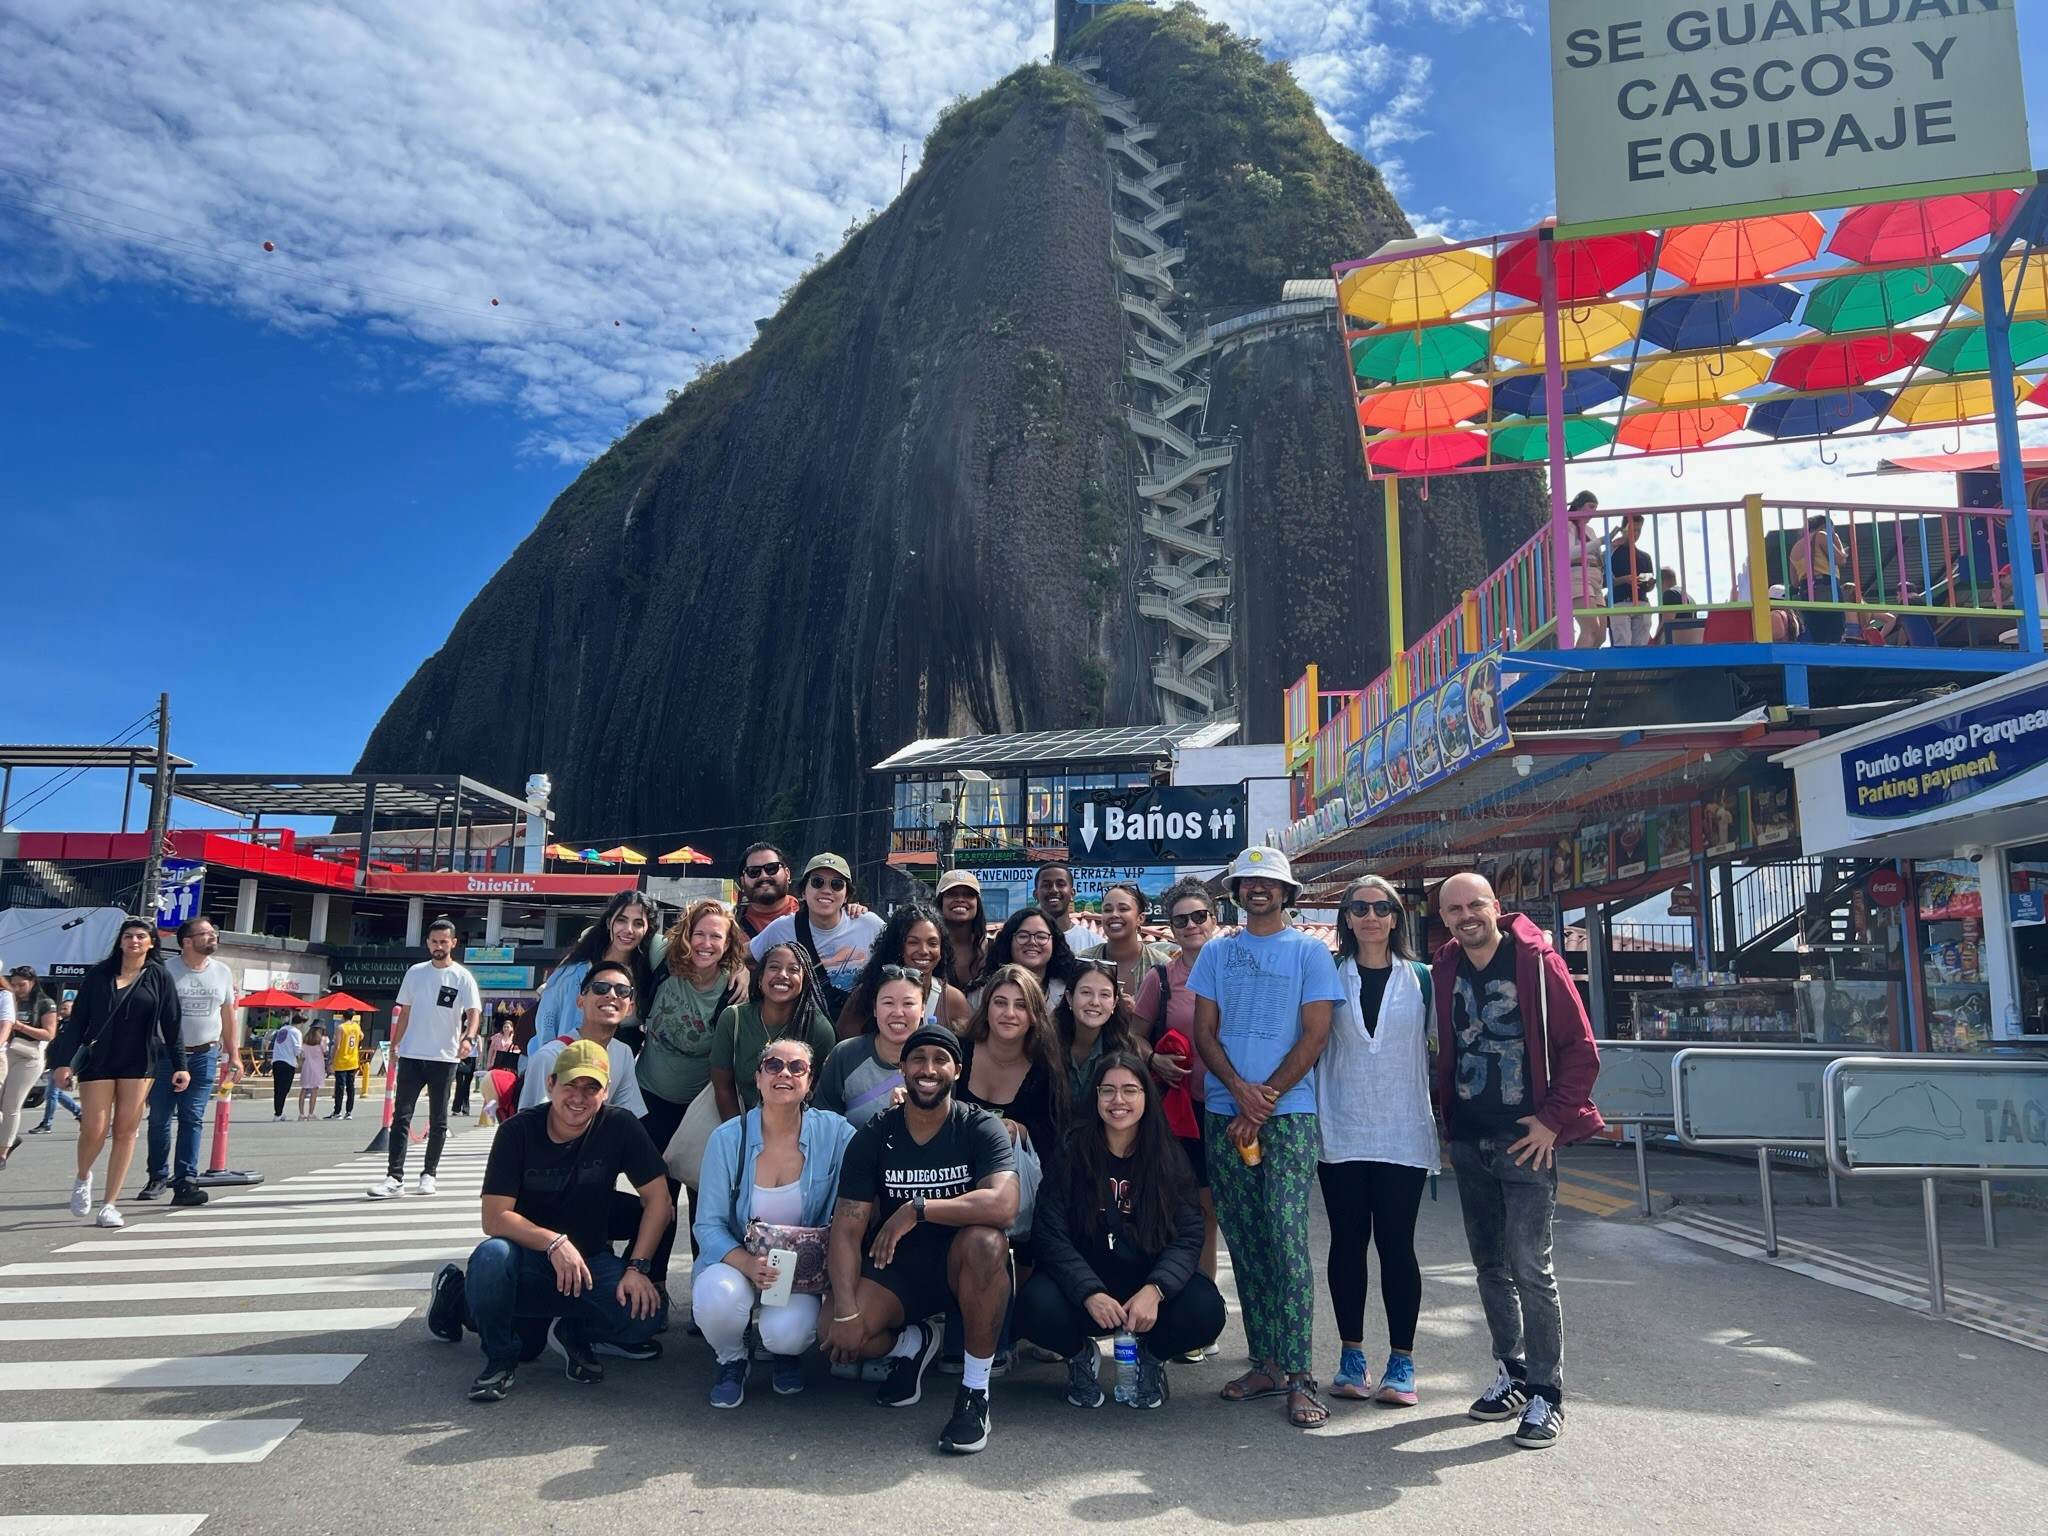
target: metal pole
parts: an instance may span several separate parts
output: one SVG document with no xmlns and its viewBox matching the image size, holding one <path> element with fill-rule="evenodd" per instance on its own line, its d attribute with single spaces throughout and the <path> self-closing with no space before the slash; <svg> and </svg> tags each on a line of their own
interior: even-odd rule
<svg viewBox="0 0 2048 1536">
<path fill-rule="evenodd" d="M 1931 1177 L 1923 1180 L 1923 1208 L 1928 1261 L 1929 1314 L 1938 1317 L 1946 1317 L 1944 1270 L 1942 1260 L 1939 1215 L 1936 1181 Z"/>
<path fill-rule="evenodd" d="M 13 770 L 11 763 L 0 770 L 0 833 L 4 833 L 8 808 L 11 798 L 11 789 Z M 0 873 L 4 873 L 5 859 L 0 857 Z"/>
<path fill-rule="evenodd" d="M 1544 393 L 1548 472 L 1550 481 L 1552 589 L 1556 617 L 1554 647 L 1562 651 L 1576 646 L 1574 603 L 1576 592 L 1576 575 L 1570 541 L 1566 473 L 1565 430 L 1563 400 L 1564 380 L 1554 230 L 1547 228 L 1538 231 L 1538 266 L 1544 338 Z"/>
<path fill-rule="evenodd" d="M 1645 1126 L 1639 1122 L 1634 1126 L 1635 1158 L 1638 1183 L 1640 1214 L 1646 1218 L 1651 1214 L 1651 1201 L 1647 1170 Z"/>
<path fill-rule="evenodd" d="M 1984 1247 L 1994 1249 L 1998 1246 L 1992 1182 L 1988 1179 L 1980 1181 L 1980 1194 L 1984 1234 Z"/>
<path fill-rule="evenodd" d="M 354 884 L 358 891 L 366 890 L 369 867 L 372 851 L 377 785 L 374 781 L 365 785 L 362 818 L 358 839 L 358 857 Z"/>
<path fill-rule="evenodd" d="M 1760 1147 L 1757 1152 L 1766 1256 L 1777 1257 L 1779 1251 L 1774 1210 L 1769 1147 Z"/>
<path fill-rule="evenodd" d="M 1403 673 L 1400 663 L 1406 647 L 1403 605 L 1403 574 L 1400 517 L 1399 478 L 1391 475 L 1383 486 L 1386 560 L 1385 598 L 1388 628 L 1390 681 L 1405 695 L 1405 683 L 1398 682 Z M 1395 697 L 1392 701 L 1396 708 L 1406 703 L 1405 697 Z"/>
<path fill-rule="evenodd" d="M 135 785 L 136 767 L 135 761 L 131 754 L 127 767 L 120 829 L 123 835 L 129 833 L 133 790 Z"/>
<path fill-rule="evenodd" d="M 2007 301 L 2003 286 L 2003 246 L 1995 241 L 1985 252 L 1979 267 L 1979 283 L 1999 466 L 2001 493 L 2009 518 L 2008 551 L 2016 605 L 2021 613 L 2018 650 L 2038 656 L 2043 652 L 2042 614 L 2034 577 L 2036 572 L 2017 421 L 2014 373 L 2010 345 Z M 2036 258 L 2030 253 L 2021 262 Z"/>
<path fill-rule="evenodd" d="M 155 919 L 165 848 L 171 788 L 169 780 L 169 731 L 168 692 L 160 694 L 157 715 L 157 742 L 151 800 L 150 825 L 151 848 L 144 871 L 139 911 L 153 923 Z"/>
<path fill-rule="evenodd" d="M 1838 1173 L 1831 1159 L 1827 1159 L 1823 1153 L 1823 1160 L 1827 1175 L 1830 1208 L 1840 1209 L 1840 1193 Z"/>
</svg>

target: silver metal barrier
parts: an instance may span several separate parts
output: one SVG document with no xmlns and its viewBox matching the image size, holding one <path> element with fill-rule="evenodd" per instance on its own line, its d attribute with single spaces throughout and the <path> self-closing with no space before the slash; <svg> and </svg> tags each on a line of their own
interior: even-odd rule
<svg viewBox="0 0 2048 1536">
<path fill-rule="evenodd" d="M 1593 1090 L 1592 1102 L 1607 1124 L 1630 1128 L 1634 1144 L 1640 1215 L 1651 1215 L 1644 1127 L 1672 1124 L 1671 1061 L 1689 1042 L 1620 1040 L 1597 1040 L 1601 1069 Z"/>
<path fill-rule="evenodd" d="M 1825 1133 L 1822 1100 L 1824 1068 L 1848 1053 L 1840 1049 L 1744 1047 L 1692 1047 L 1679 1052 L 1672 1064 L 1673 1124 L 1682 1143 L 1696 1148 L 1754 1150 L 1757 1161 L 1766 1255 L 1776 1257 L 1779 1251 L 1770 1160 L 1772 1148 L 1824 1151 Z"/>
</svg>

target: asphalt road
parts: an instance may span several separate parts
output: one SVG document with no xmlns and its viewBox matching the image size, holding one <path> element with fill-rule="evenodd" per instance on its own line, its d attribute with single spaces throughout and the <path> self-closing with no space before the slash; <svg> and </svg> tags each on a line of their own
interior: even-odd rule
<svg viewBox="0 0 2048 1536">
<path fill-rule="evenodd" d="M 691 1530 L 894 1534 L 909 1529 L 1041 1532 L 1115 1523 L 1156 1530 L 1267 1523 L 1305 1527 L 1395 1510 L 1408 1530 L 1837 1530 L 2037 1528 L 2048 1485 L 2048 1372 L 2042 1355 L 1668 1236 L 1623 1215 L 1563 1211 L 1557 1239 L 1567 1310 L 1568 1430 L 1556 1449 L 1531 1454 L 1463 1412 L 1492 1370 L 1450 1179 L 1424 1211 L 1425 1310 L 1418 1351 L 1423 1403 L 1413 1410 L 1336 1403 L 1330 1427 L 1308 1435 L 1286 1426 L 1278 1400 L 1230 1406 L 1214 1395 L 1243 1354 L 1235 1317 L 1221 1359 L 1172 1370 L 1173 1401 L 1160 1413 L 1069 1408 L 1059 1366 L 1025 1365 L 995 1386 L 993 1442 L 983 1455 L 952 1459 L 935 1448 L 954 1382 L 934 1373 L 919 1407 L 884 1411 L 813 1358 L 807 1392 L 777 1399 L 758 1366 L 743 1409 L 709 1410 L 709 1353 L 677 1325 L 660 1363 L 611 1362 L 605 1385 L 575 1386 L 542 1362 L 522 1368 L 513 1398 L 485 1408 L 463 1398 L 479 1355 L 428 1336 L 411 1281 L 475 1237 L 474 1162 L 488 1133 L 464 1132 L 451 1151 L 450 1193 L 391 1206 L 357 1199 L 376 1165 L 355 1160 L 376 1122 L 274 1125 L 242 1105 L 233 1162 L 267 1172 L 265 1191 L 174 1214 L 130 1203 L 128 1230 L 103 1234 L 67 1216 L 73 1127 L 25 1142 L 0 1189 L 0 1536 L 230 1536 L 234 1533 Z M 108 1386 L 141 1358 L 165 1360 L 143 1386 Z M 1327 1371 L 1337 1348 L 1322 1304 L 1317 1359 Z M 173 1287 L 191 1294 L 86 1291 L 103 1285 Z M 1590 1169 L 1618 1171 L 1613 1153 L 1590 1151 Z"/>
</svg>

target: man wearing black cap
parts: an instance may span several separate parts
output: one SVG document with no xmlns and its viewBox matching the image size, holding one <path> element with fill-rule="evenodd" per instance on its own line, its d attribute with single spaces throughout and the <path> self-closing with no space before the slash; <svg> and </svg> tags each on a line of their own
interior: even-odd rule
<svg viewBox="0 0 2048 1536">
<path fill-rule="evenodd" d="M 841 1364 L 888 1356 L 892 1368 L 875 1399 L 884 1406 L 909 1407 L 920 1400 L 922 1377 L 942 1344 L 941 1316 L 957 1304 L 964 1321 L 965 1354 L 962 1384 L 940 1442 L 943 1449 L 964 1454 L 984 1449 L 990 1432 L 989 1381 L 998 1338 L 1011 1296 L 1007 1230 L 1018 1214 L 1019 1190 L 1009 1138 L 999 1118 L 951 1096 L 964 1057 L 957 1037 L 942 1025 L 927 1022 L 907 1037 L 900 1056 L 907 1100 L 869 1120 L 849 1143 L 843 1159 L 828 1256 L 833 1314 L 820 1344 Z"/>
</svg>

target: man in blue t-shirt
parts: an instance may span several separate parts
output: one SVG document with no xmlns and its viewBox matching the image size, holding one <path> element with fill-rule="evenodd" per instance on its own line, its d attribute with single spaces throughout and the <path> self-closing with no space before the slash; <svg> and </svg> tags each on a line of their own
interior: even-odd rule
<svg viewBox="0 0 2048 1536">
<path fill-rule="evenodd" d="M 1189 975 L 1196 1045 L 1209 1072 L 1206 1088 L 1208 1161 L 1218 1219 L 1229 1246 L 1254 1368 L 1222 1389 L 1226 1401 L 1287 1394 L 1289 1422 L 1310 1429 L 1328 1421 L 1310 1369 L 1314 1280 L 1309 1248 L 1309 1203 L 1319 1152 L 1314 1067 L 1326 1044 L 1340 987 L 1331 953 L 1322 943 L 1288 924 L 1287 909 L 1298 887 L 1285 856 L 1271 847 L 1249 847 L 1225 872 L 1245 919 L 1240 931 L 1204 944 Z"/>
</svg>

